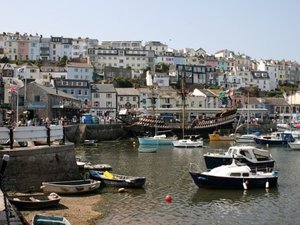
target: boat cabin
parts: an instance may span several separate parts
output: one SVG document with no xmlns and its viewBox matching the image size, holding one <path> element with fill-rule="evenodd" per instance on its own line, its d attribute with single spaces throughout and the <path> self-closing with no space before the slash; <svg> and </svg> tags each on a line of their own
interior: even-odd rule
<svg viewBox="0 0 300 225">
<path fill-rule="evenodd" d="M 243 156 L 251 160 L 263 161 L 272 158 L 272 157 L 268 150 L 265 150 L 257 148 L 253 146 L 230 146 L 227 152 L 228 156 L 229 155 L 234 158 L 234 157 L 238 157 Z"/>
<path fill-rule="evenodd" d="M 251 171 L 250 167 L 246 166 L 237 166 L 234 161 L 231 165 L 225 165 L 218 167 L 214 168 L 208 172 L 209 174 L 210 175 L 222 177 L 249 177 L 251 172 Z"/>
</svg>

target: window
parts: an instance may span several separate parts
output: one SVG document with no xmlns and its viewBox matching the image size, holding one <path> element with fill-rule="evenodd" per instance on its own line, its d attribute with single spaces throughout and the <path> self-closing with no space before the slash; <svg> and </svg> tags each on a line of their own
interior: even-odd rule
<svg viewBox="0 0 300 225">
<path fill-rule="evenodd" d="M 112 98 L 112 94 L 111 93 L 107 93 L 106 96 L 106 98 Z"/>
<path fill-rule="evenodd" d="M 100 105 L 101 104 L 97 101 L 94 102 L 94 107 L 99 107 Z"/>
<path fill-rule="evenodd" d="M 82 91 L 80 90 L 78 90 L 78 95 L 82 95 Z"/>
<path fill-rule="evenodd" d="M 34 96 L 34 102 L 40 102 L 40 96 Z"/>
<path fill-rule="evenodd" d="M 106 107 L 112 107 L 112 102 L 106 102 Z"/>
<path fill-rule="evenodd" d="M 231 173 L 230 176 L 236 177 L 240 177 L 242 175 L 239 173 Z"/>
<path fill-rule="evenodd" d="M 98 93 L 94 93 L 94 98 L 99 98 L 100 96 L 100 94 Z"/>
<path fill-rule="evenodd" d="M 123 96 L 120 96 L 120 101 L 123 101 Z"/>
</svg>

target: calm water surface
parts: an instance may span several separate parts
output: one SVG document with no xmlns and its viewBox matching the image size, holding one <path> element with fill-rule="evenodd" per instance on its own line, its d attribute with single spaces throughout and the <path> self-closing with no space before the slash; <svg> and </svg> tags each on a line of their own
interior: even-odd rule
<svg viewBox="0 0 300 225">
<path fill-rule="evenodd" d="M 197 163 L 204 168 L 203 153 L 217 149 L 224 150 L 228 149 L 229 143 L 218 143 L 214 144 L 207 142 L 204 148 L 190 149 L 179 149 L 171 147 L 160 147 L 156 153 L 138 153 L 138 146 L 133 146 L 132 141 L 120 141 L 116 142 L 99 142 L 96 147 L 86 147 L 80 146 L 76 148 L 76 155 L 95 163 L 101 163 L 110 164 L 113 168 L 113 172 L 126 175 L 143 176 L 147 177 L 145 189 L 131 189 L 124 193 L 119 193 L 117 188 L 104 188 L 102 192 L 103 200 L 97 209 L 104 213 L 104 217 L 95 224 L 195 224 L 285 224 L 300 224 L 300 177 L 299 173 L 300 161 L 300 151 L 293 151 L 283 147 L 269 148 L 275 160 L 280 171 L 279 173 L 278 188 L 267 190 L 215 190 L 199 188 L 195 185 L 188 172 L 190 162 Z M 164 197 L 168 194 L 172 196 L 172 202 L 167 204 Z"/>
</svg>

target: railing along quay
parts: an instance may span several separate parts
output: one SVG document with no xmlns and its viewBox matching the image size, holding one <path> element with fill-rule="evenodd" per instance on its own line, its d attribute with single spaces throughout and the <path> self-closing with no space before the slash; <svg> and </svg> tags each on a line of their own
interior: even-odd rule
<svg viewBox="0 0 300 225">
<path fill-rule="evenodd" d="M 46 142 L 48 146 L 50 146 L 52 141 L 59 140 L 63 142 L 65 141 L 64 133 L 63 130 L 63 126 L 59 125 L 52 125 L 48 126 L 20 126 L 8 128 L 9 127 L 0 127 L 0 143 L 5 144 L 5 143 L 9 143 L 10 147 L 10 149 L 13 149 L 14 143 L 15 142 L 19 143 L 22 146 L 26 146 L 28 141 L 41 141 Z"/>
</svg>

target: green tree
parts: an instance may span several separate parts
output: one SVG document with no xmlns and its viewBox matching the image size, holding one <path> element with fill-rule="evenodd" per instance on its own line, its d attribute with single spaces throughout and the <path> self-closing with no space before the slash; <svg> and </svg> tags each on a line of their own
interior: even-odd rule
<svg viewBox="0 0 300 225">
<path fill-rule="evenodd" d="M 2 58 L 1 58 L 0 62 L 3 63 L 9 63 L 10 62 L 8 58 L 5 56 Z"/>
<path fill-rule="evenodd" d="M 66 66 L 68 58 L 66 57 L 68 56 L 63 56 L 59 62 L 58 61 L 57 66 L 62 67 Z"/>
</svg>

